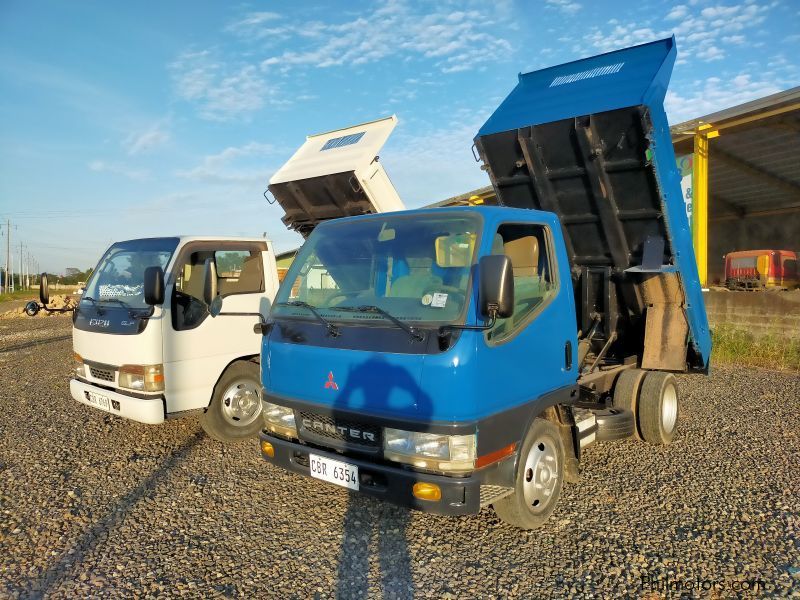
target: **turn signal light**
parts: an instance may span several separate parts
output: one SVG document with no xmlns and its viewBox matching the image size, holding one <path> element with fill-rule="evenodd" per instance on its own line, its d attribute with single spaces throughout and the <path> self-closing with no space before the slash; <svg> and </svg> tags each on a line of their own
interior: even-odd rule
<svg viewBox="0 0 800 600">
<path fill-rule="evenodd" d="M 82 357 L 77 353 L 73 351 L 73 355 L 74 371 L 75 375 L 81 377 L 86 377 L 84 363 Z"/>
<path fill-rule="evenodd" d="M 515 452 L 517 444 L 516 442 L 494 452 L 482 456 L 477 458 L 475 465 L 476 468 L 481 468 L 510 456 Z"/>
<path fill-rule="evenodd" d="M 440 487 L 435 484 L 423 482 L 419 482 L 414 484 L 412 492 L 415 497 L 422 500 L 433 501 L 440 501 L 442 496 Z"/>
<path fill-rule="evenodd" d="M 274 458 L 274 454 L 275 454 L 273 445 L 269 442 L 265 441 L 261 441 L 261 447 L 262 453 L 270 458 Z"/>
</svg>

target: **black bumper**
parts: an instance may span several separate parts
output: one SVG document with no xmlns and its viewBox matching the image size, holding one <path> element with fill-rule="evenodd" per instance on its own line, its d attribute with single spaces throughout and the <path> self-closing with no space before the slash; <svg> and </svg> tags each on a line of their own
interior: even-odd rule
<svg viewBox="0 0 800 600">
<path fill-rule="evenodd" d="M 376 498 L 409 508 L 435 514 L 455 516 L 479 513 L 481 506 L 481 485 L 504 486 L 512 487 L 513 483 L 513 456 L 465 477 L 451 477 L 418 472 L 343 455 L 275 437 L 262 432 L 259 439 L 271 443 L 274 449 L 274 457 L 270 457 L 262 452 L 262 456 L 267 462 L 310 478 L 309 453 L 358 466 L 359 472 L 360 492 Z M 421 500 L 413 496 L 412 489 L 417 482 L 433 483 L 439 486 L 442 496 L 440 501 Z"/>
</svg>

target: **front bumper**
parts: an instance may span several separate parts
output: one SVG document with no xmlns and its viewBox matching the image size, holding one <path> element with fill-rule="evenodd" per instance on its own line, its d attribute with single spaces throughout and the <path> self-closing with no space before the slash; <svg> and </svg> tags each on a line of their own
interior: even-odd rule
<svg viewBox="0 0 800 600">
<path fill-rule="evenodd" d="M 464 477 L 451 477 L 414 471 L 397 466 L 386 465 L 308 446 L 269 435 L 261 431 L 260 440 L 270 442 L 274 449 L 274 457 L 270 457 L 262 452 L 262 456 L 266 461 L 289 471 L 310 477 L 309 453 L 356 465 L 359 470 L 359 491 L 373 497 L 409 508 L 435 514 L 455 516 L 479 513 L 481 507 L 510 492 L 513 485 L 514 456 L 510 457 Z M 420 482 L 433 483 L 440 487 L 442 495 L 440 502 L 417 499 L 412 492 L 413 485 Z"/>
<path fill-rule="evenodd" d="M 101 387 L 73 378 L 70 382 L 70 391 L 73 399 L 93 408 L 146 424 L 159 424 L 165 421 L 165 406 L 163 398 L 159 396 L 153 397 L 136 397 Z"/>
</svg>

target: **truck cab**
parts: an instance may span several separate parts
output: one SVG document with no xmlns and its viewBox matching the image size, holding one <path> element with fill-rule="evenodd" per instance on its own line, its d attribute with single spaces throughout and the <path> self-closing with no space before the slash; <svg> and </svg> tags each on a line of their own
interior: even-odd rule
<svg viewBox="0 0 800 600">
<path fill-rule="evenodd" d="M 80 403 L 117 415 L 151 425 L 199 412 L 203 429 L 218 441 L 229 442 L 253 436 L 261 427 L 261 339 L 255 334 L 261 332 L 280 282 L 272 244 L 268 239 L 181 236 L 118 241 L 106 251 L 85 286 L 73 314 L 74 373 L 70 383 L 71 396 Z M 376 155 L 397 124 L 397 117 L 390 117 L 312 136 L 271 179 L 270 189 L 286 211 L 285 224 L 305 236 L 319 223 L 338 216 L 367 214 L 403 209 L 403 205 Z M 46 274 L 41 274 L 40 303 L 29 302 L 25 312 L 33 317 L 41 310 L 64 313 L 73 309 L 50 308 Z M 303 288 L 304 297 L 323 284 L 321 278 Z"/>
<path fill-rule="evenodd" d="M 279 283 L 271 241 L 261 238 L 224 238 L 187 236 L 138 239 L 114 243 L 103 255 L 89 280 L 73 314 L 74 373 L 70 383 L 71 396 L 80 403 L 123 417 L 150 424 L 199 412 L 204 430 L 219 441 L 233 441 L 254 435 L 260 426 L 260 345 L 252 327 L 268 314 Z M 243 314 L 210 318 L 208 304 L 217 296 L 224 298 L 229 310 Z"/>
<path fill-rule="evenodd" d="M 474 142 L 495 190 L 499 206 L 464 206 L 361 216 L 318 222 L 287 272 L 263 334 L 263 430 L 260 436 L 263 459 L 284 469 L 419 510 L 448 515 L 474 514 L 490 504 L 504 521 L 527 530 L 543 525 L 554 509 L 564 481 L 578 481 L 581 454 L 594 442 L 637 438 L 653 444 L 670 444 L 677 429 L 679 406 L 675 372 L 707 372 L 711 342 L 663 102 L 676 51 L 672 38 L 526 74 L 477 134 Z"/>
</svg>

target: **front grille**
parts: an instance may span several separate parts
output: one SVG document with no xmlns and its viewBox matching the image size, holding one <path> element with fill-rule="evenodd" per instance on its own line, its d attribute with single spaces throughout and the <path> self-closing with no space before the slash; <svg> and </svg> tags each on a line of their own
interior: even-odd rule
<svg viewBox="0 0 800 600">
<path fill-rule="evenodd" d="M 375 448 L 381 446 L 381 427 L 373 425 L 344 419 L 335 419 L 329 416 L 306 412 L 299 412 L 300 433 L 308 433 L 317 438 L 323 438 Z"/>
<path fill-rule="evenodd" d="M 93 366 L 89 367 L 91 376 L 98 379 L 110 382 L 114 382 L 115 378 L 115 371 L 112 369 L 105 369 Z"/>
</svg>

